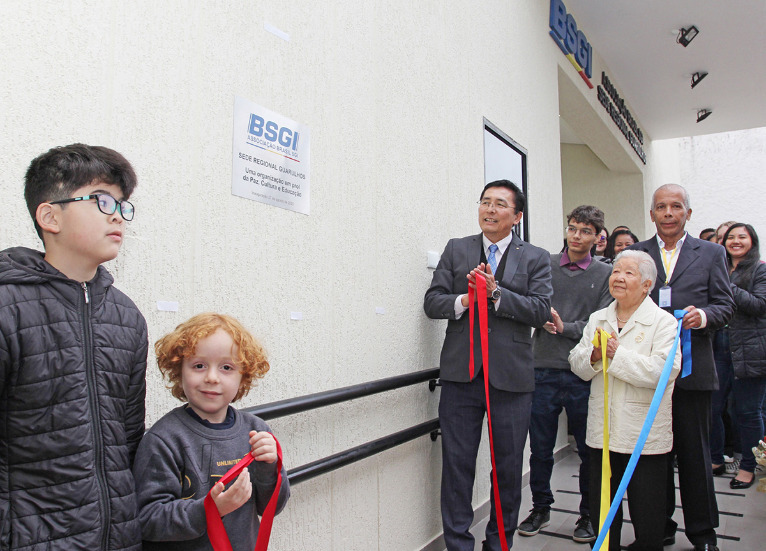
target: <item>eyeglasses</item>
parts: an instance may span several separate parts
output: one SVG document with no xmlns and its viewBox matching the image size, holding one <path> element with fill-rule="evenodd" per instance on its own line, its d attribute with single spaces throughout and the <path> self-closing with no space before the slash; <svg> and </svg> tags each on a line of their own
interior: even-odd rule
<svg viewBox="0 0 766 551">
<path fill-rule="evenodd" d="M 514 206 L 509 205 L 506 203 L 501 201 L 499 202 L 493 202 L 485 199 L 477 202 L 480 208 L 488 209 L 492 207 L 496 208 L 498 210 L 504 210 L 509 208 L 517 210 Z"/>
<path fill-rule="evenodd" d="M 118 201 L 110 195 L 106 194 L 92 194 L 84 196 L 55 201 L 51 201 L 50 204 L 59 204 L 96 199 L 96 204 L 100 212 L 104 214 L 111 215 L 115 213 L 118 208 L 123 219 L 130 222 L 134 217 L 135 212 L 134 205 L 126 200 Z"/>
<path fill-rule="evenodd" d="M 579 232 L 580 235 L 584 237 L 590 237 L 596 234 L 595 232 L 589 228 L 577 228 L 571 225 L 565 227 L 565 231 L 570 235 L 575 235 Z"/>
</svg>

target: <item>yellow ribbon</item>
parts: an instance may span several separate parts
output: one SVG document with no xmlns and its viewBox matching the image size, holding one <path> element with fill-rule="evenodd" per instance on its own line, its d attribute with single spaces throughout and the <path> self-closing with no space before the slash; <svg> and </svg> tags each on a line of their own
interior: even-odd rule
<svg viewBox="0 0 766 551">
<path fill-rule="evenodd" d="M 600 501 L 599 532 L 604 524 L 609 511 L 611 500 L 610 483 L 611 485 L 611 470 L 609 456 L 609 411 L 608 388 L 608 379 L 607 372 L 608 368 L 607 347 L 607 340 L 613 337 L 604 330 L 599 328 L 596 332 L 592 341 L 593 345 L 601 349 L 603 368 L 604 407 L 603 432 L 602 463 L 601 490 Z M 603 541 L 602 549 L 609 549 L 609 533 L 608 531 Z"/>
</svg>

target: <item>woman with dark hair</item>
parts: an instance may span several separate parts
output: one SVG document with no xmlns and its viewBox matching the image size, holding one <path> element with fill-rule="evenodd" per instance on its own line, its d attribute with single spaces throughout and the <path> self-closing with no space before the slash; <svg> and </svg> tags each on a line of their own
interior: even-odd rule
<svg viewBox="0 0 766 551">
<path fill-rule="evenodd" d="M 603 228 L 600 233 L 591 251 L 591 255 L 594 257 L 603 257 L 609 235 L 608 229 Z"/>
<path fill-rule="evenodd" d="M 636 235 L 634 235 L 629 229 L 626 228 L 622 229 L 615 229 L 607 241 L 606 249 L 603 256 L 611 262 L 623 250 L 639 241 Z"/>
<path fill-rule="evenodd" d="M 765 434 L 762 416 L 762 405 L 766 396 L 766 265 L 760 261 L 759 240 L 753 227 L 749 224 L 735 223 L 728 228 L 721 242 L 725 247 L 730 270 L 731 286 L 737 309 L 728 326 L 728 332 L 734 375 L 732 390 L 735 404 L 736 420 L 741 439 L 742 457 L 737 475 L 730 483 L 732 489 L 749 488 L 754 483 L 756 462 L 752 449 Z"/>
</svg>

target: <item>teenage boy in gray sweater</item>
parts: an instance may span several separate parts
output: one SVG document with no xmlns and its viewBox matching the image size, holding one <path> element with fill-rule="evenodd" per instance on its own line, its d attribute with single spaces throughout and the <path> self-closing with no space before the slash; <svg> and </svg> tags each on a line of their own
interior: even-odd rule
<svg viewBox="0 0 766 551">
<path fill-rule="evenodd" d="M 554 460 L 553 452 L 558 430 L 558 421 L 562 408 L 566 409 L 569 425 L 574 435 L 581 460 L 579 483 L 581 496 L 580 513 L 573 535 L 574 541 L 584 543 L 595 541 L 595 536 L 590 524 L 588 493 L 589 455 L 585 442 L 587 413 L 591 382 L 583 381 L 571 372 L 568 360 L 569 351 L 578 343 L 591 313 L 607 306 L 612 301 L 608 288 L 608 279 L 611 272 L 610 266 L 592 258 L 590 251 L 604 226 L 604 213 L 594 206 L 583 205 L 576 208 L 567 216 L 566 236 L 567 246 L 562 253 L 551 255 L 551 266 L 553 293 L 551 300 L 551 321 L 534 334 L 533 347 L 535 359 L 535 390 L 533 396 L 530 430 L 530 486 L 533 497 L 532 513 L 518 526 L 519 535 L 533 536 L 550 523 L 550 508 L 554 501 L 550 483 Z"/>
</svg>

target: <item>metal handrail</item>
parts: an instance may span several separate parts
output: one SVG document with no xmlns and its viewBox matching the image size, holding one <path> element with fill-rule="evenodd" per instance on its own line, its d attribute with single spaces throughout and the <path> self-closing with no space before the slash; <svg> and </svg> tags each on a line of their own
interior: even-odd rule
<svg viewBox="0 0 766 551">
<path fill-rule="evenodd" d="M 439 369 L 435 368 L 378 380 L 302 396 L 246 408 L 244 410 L 265 420 L 273 419 L 330 405 L 427 381 L 435 381 L 439 375 Z M 433 390 L 434 384 L 429 384 L 430 389 Z"/>
<path fill-rule="evenodd" d="M 432 393 L 438 384 L 439 369 L 435 368 L 379 380 L 269 403 L 243 409 L 263 419 L 273 419 L 322 407 L 423 382 L 429 381 L 429 389 Z M 438 436 L 440 424 L 437 418 L 381 438 L 292 469 L 287 472 L 290 484 L 294 485 L 361 460 L 429 433 L 434 442 Z"/>
<path fill-rule="evenodd" d="M 287 473 L 291 486 L 363 459 L 430 433 L 432 441 L 436 440 L 440 426 L 438 418 L 432 420 L 347 450 L 321 459 L 305 465 L 291 469 Z"/>
</svg>

